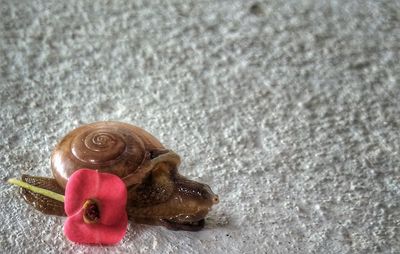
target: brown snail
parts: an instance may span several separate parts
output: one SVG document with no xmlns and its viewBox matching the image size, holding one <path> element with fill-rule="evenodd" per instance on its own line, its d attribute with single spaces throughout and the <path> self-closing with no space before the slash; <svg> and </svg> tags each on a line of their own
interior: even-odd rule
<svg viewBox="0 0 400 254">
<path fill-rule="evenodd" d="M 127 212 L 130 219 L 137 223 L 167 226 L 168 229 L 197 231 L 204 227 L 204 219 L 213 204 L 218 203 L 218 196 L 213 193 L 208 185 L 190 180 L 179 174 L 177 169 L 180 163 L 180 157 L 171 150 L 167 150 L 158 140 L 149 133 L 142 129 L 133 125 L 119 122 L 106 121 L 84 125 L 70 132 L 60 141 L 52 152 L 51 161 L 51 167 L 54 178 L 49 178 L 23 175 L 22 180 L 32 185 L 47 189 L 60 194 L 64 194 L 64 189 L 70 175 L 75 171 L 81 168 L 88 168 L 118 175 L 125 182 L 128 191 Z M 21 188 L 21 194 L 27 202 L 43 213 L 54 215 L 65 215 L 63 203 L 26 189 Z"/>
</svg>

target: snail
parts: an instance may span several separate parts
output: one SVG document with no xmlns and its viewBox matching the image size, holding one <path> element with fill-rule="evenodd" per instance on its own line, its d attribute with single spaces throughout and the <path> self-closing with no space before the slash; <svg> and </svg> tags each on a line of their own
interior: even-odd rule
<svg viewBox="0 0 400 254">
<path fill-rule="evenodd" d="M 81 168 L 87 168 L 113 174 L 119 176 L 127 186 L 128 195 L 126 208 L 129 219 L 137 223 L 143 224 L 160 225 L 172 230 L 181 230 L 196 231 L 202 229 L 205 223 L 205 217 L 213 205 L 219 202 L 218 196 L 214 194 L 208 185 L 187 179 L 178 172 L 178 167 L 180 163 L 180 157 L 174 152 L 165 148 L 156 138 L 142 128 L 129 124 L 111 121 L 103 121 L 80 126 L 69 133 L 55 146 L 51 156 L 51 168 L 54 178 L 41 177 L 26 175 L 22 175 L 22 181 L 35 186 L 49 190 L 63 195 L 69 177 L 72 173 Z M 41 212 L 51 215 L 65 216 L 63 203 L 21 187 L 20 192 L 25 201 Z"/>
</svg>

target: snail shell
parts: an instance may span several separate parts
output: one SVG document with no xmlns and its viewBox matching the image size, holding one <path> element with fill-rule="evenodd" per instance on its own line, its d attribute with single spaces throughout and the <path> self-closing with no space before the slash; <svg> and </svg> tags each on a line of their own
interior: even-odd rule
<svg viewBox="0 0 400 254">
<path fill-rule="evenodd" d="M 65 188 L 67 182 L 70 175 L 77 170 L 81 168 L 88 168 L 110 173 L 117 175 L 120 177 L 124 177 L 133 172 L 147 159 L 146 154 L 156 149 L 164 149 L 163 145 L 153 136 L 144 130 L 136 126 L 125 123 L 110 121 L 98 122 L 81 126 L 67 134 L 59 143 L 53 151 L 51 158 L 51 166 L 53 174 L 59 185 Z"/>
</svg>

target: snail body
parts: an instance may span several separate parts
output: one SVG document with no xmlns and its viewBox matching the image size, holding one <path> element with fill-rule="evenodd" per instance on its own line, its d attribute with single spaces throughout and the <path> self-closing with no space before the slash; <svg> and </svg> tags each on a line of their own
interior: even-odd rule
<svg viewBox="0 0 400 254">
<path fill-rule="evenodd" d="M 213 204 L 218 203 L 218 196 L 213 193 L 208 185 L 196 182 L 188 179 L 179 174 L 178 169 L 180 162 L 179 156 L 172 151 L 167 149 L 151 134 L 139 127 L 121 122 L 106 121 L 84 125 L 73 130 L 64 137 L 56 146 L 52 153 L 51 160 L 51 167 L 54 178 L 39 177 L 24 175 L 22 180 L 31 184 L 51 190 L 60 194 L 64 194 L 64 190 L 70 176 L 78 169 L 85 168 L 102 171 L 119 176 L 126 184 L 128 193 L 127 208 L 128 215 L 132 221 L 139 223 L 162 225 L 174 230 L 189 230 L 193 231 L 201 229 L 204 225 L 204 219 Z M 27 202 L 43 213 L 55 215 L 65 215 L 62 202 L 53 200 L 25 189 L 21 189 L 21 194 Z"/>
</svg>

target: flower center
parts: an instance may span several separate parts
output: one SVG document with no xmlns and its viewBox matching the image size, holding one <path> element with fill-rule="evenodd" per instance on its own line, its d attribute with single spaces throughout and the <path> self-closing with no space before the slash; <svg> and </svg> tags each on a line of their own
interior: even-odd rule
<svg viewBox="0 0 400 254">
<path fill-rule="evenodd" d="M 83 214 L 83 216 L 84 222 L 88 224 L 97 223 L 100 218 L 100 211 L 98 205 L 98 204 L 95 200 L 91 199 L 87 199 L 83 206 L 84 211 Z"/>
</svg>

